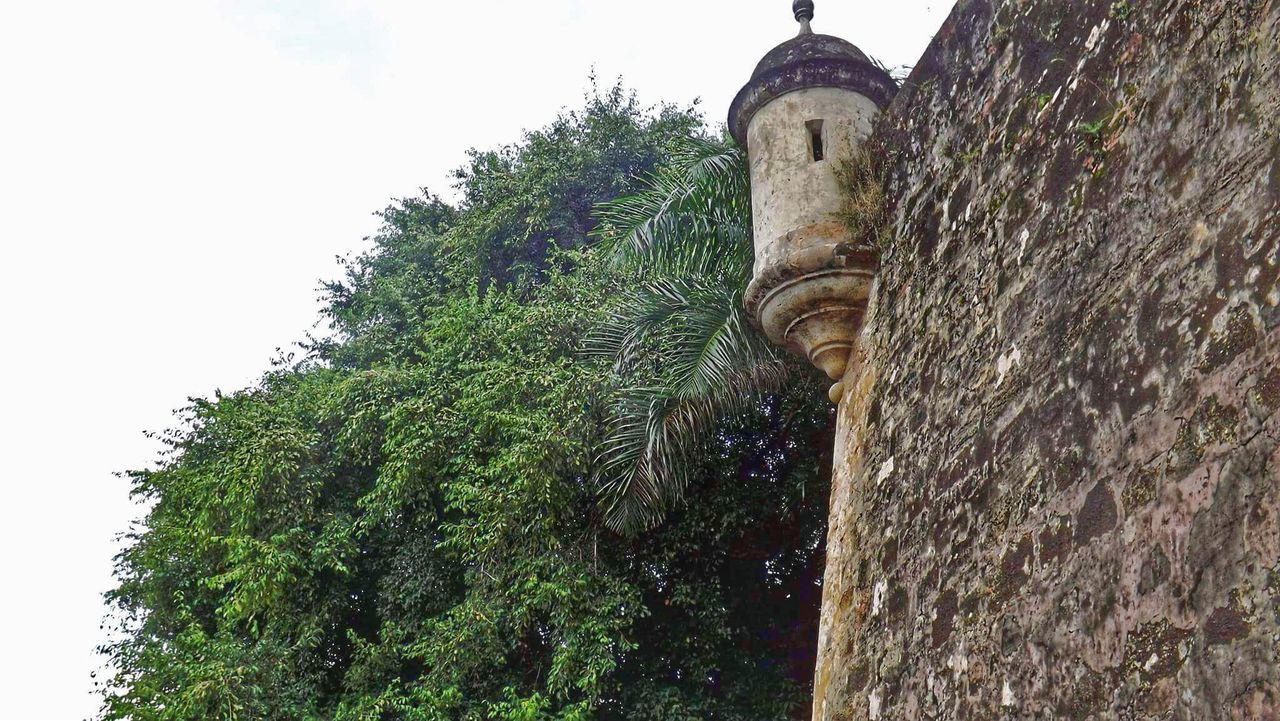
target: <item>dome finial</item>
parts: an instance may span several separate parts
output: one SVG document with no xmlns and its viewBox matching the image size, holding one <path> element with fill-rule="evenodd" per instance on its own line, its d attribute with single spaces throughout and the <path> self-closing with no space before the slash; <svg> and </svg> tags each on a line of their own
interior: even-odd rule
<svg viewBox="0 0 1280 721">
<path fill-rule="evenodd" d="M 796 19 L 801 25 L 800 35 L 812 34 L 810 23 L 814 16 L 815 12 L 815 5 L 813 0 L 794 0 L 793 5 L 793 11 Z"/>
</svg>

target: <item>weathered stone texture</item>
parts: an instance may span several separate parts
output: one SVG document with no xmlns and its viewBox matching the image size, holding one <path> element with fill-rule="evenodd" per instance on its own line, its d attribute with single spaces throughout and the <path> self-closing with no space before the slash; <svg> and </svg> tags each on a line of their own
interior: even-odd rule
<svg viewBox="0 0 1280 721">
<path fill-rule="evenodd" d="M 961 1 L 875 132 L 891 152 L 889 185 L 897 218 L 857 360 L 846 377 L 831 515 L 815 716 L 826 721 L 865 719 L 1280 719 L 1280 235 L 1280 3 L 1275 0 L 1053 1 Z"/>
</svg>

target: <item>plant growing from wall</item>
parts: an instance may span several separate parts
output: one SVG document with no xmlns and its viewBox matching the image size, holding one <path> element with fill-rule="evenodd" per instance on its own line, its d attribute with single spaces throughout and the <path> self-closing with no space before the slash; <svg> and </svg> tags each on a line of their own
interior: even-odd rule
<svg viewBox="0 0 1280 721">
<path fill-rule="evenodd" d="M 845 161 L 836 166 L 836 176 L 844 198 L 838 217 L 856 243 L 884 249 L 892 239 L 892 229 L 889 221 L 885 191 L 885 173 L 881 162 L 882 150 L 867 145 L 861 148 Z"/>
</svg>

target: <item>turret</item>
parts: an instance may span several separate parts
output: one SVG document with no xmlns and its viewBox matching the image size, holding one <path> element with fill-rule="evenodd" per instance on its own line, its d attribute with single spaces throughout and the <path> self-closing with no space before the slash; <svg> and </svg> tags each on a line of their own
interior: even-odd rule
<svg viewBox="0 0 1280 721">
<path fill-rule="evenodd" d="M 842 378 L 866 310 L 871 284 L 879 266 L 876 248 L 857 243 L 839 214 L 847 196 L 836 176 L 841 164 L 851 162 L 870 133 L 874 119 L 897 91 L 892 79 L 855 46 L 840 38 L 813 33 L 809 25 L 815 13 L 813 0 L 797 0 L 792 8 L 801 26 L 800 34 L 767 53 L 730 108 L 729 127 L 738 144 L 748 151 L 751 178 L 755 259 L 753 277 L 746 295 L 747 311 L 771 341 L 807 358 L 834 380 Z"/>
</svg>

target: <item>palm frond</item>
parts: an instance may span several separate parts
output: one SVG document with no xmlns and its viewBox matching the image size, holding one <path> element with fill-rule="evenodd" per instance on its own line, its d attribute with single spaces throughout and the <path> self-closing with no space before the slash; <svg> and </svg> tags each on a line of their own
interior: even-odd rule
<svg viewBox="0 0 1280 721">
<path fill-rule="evenodd" d="M 599 475 L 605 524 L 619 533 L 633 534 L 653 528 L 679 503 L 690 483 L 694 460 L 713 444 L 715 427 L 725 418 L 754 410 L 768 394 L 779 391 L 786 383 L 786 367 L 775 358 L 735 370 L 730 374 L 720 377 L 721 382 L 713 391 L 693 396 L 677 397 L 667 387 L 643 387 L 626 389 L 620 394 L 612 413 L 606 443 L 601 447 Z"/>
<path fill-rule="evenodd" d="M 739 276 L 750 264 L 750 193 L 745 154 L 729 140 L 723 142 L 690 137 L 673 152 L 673 162 L 650 177 L 641 192 L 600 204 L 596 207 L 597 227 L 593 233 L 607 255 L 620 265 L 678 272 L 711 268 L 732 268 Z"/>
<path fill-rule="evenodd" d="M 639 377 L 649 382 L 623 389 L 611 409 L 605 439 L 599 453 L 597 474 L 605 501 L 605 522 L 612 528 L 632 533 L 652 527 L 679 500 L 689 483 L 688 472 L 697 451 L 704 449 L 718 421 L 727 415 L 749 411 L 767 395 L 783 387 L 788 369 L 779 354 L 748 324 L 740 290 L 700 279 L 657 280 L 635 290 L 591 339 L 588 352 L 612 358 L 618 378 Z"/>
<path fill-rule="evenodd" d="M 752 264 L 750 187 L 745 153 L 728 139 L 722 141 L 693 138 L 674 151 L 671 163 L 647 180 L 641 192 L 596 206 L 598 248 L 619 266 L 637 272 L 637 287 L 628 293 L 588 338 L 585 353 L 610 359 L 619 390 L 611 406 L 597 461 L 597 476 L 606 525 L 624 534 L 653 528 L 684 496 L 700 453 L 705 453 L 721 419 L 750 411 L 787 382 L 787 366 L 775 349 L 751 326 L 742 303 Z"/>
<path fill-rule="evenodd" d="M 759 337 L 749 326 L 740 294 L 735 292 L 722 298 L 723 304 L 718 308 L 713 307 L 699 308 L 701 312 L 690 315 L 684 343 L 677 346 L 672 356 L 672 387 L 679 398 L 694 398 L 715 392 L 729 385 L 729 380 L 742 368 L 777 359 L 772 347 L 759 341 Z"/>
</svg>

